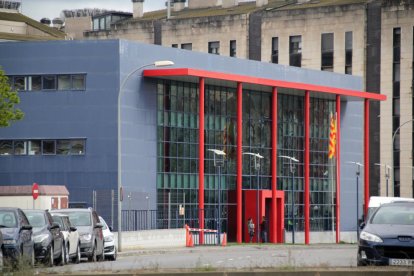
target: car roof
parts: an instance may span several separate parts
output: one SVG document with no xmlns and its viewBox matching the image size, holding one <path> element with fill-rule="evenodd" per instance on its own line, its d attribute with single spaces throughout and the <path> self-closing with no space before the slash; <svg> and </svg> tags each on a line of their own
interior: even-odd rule
<svg viewBox="0 0 414 276">
<path fill-rule="evenodd" d="M 36 209 L 23 209 L 24 212 L 33 212 L 46 213 L 47 211 L 48 210 Z"/>
<path fill-rule="evenodd" d="M 53 212 L 50 214 L 55 217 L 68 217 L 68 215 L 66 214 Z"/>
<path fill-rule="evenodd" d="M 57 213 L 61 212 L 70 212 L 74 211 L 81 212 L 91 212 L 94 210 L 87 208 L 69 208 L 65 209 L 56 209 L 51 212 L 55 212 Z"/>
<path fill-rule="evenodd" d="M 410 202 L 410 201 L 414 202 L 414 199 L 412 198 L 391 197 L 386 197 L 372 196 L 370 198 L 368 207 L 378 207 L 382 205 L 383 204 L 395 202 Z"/>
</svg>

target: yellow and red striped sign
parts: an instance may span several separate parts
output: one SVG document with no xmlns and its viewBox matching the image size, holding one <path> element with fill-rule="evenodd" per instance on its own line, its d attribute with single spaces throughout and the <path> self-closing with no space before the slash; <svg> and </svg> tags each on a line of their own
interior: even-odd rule
<svg viewBox="0 0 414 276">
<path fill-rule="evenodd" d="M 330 128 L 329 139 L 329 143 L 328 158 L 331 159 L 336 156 L 336 137 L 337 133 L 336 126 L 336 121 L 335 117 L 331 114 L 330 119 Z"/>
</svg>

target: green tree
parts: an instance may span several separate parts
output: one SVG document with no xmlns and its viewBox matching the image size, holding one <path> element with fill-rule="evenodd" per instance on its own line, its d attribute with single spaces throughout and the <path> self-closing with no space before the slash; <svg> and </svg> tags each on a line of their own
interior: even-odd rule
<svg viewBox="0 0 414 276">
<path fill-rule="evenodd" d="M 11 122 L 14 121 L 20 120 L 24 117 L 24 113 L 19 109 L 14 106 L 20 103 L 20 99 L 16 91 L 13 91 L 10 86 L 8 81 L 8 77 L 4 73 L 4 72 L 0 67 L 0 127 L 6 127 L 10 126 Z"/>
</svg>

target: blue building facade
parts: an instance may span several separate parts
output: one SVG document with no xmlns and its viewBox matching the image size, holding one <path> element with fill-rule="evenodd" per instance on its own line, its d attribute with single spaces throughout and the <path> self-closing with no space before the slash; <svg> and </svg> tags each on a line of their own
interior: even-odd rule
<svg viewBox="0 0 414 276">
<path fill-rule="evenodd" d="M 0 43 L 0 64 L 10 78 L 10 82 L 19 92 L 21 103 L 19 107 L 25 112 L 25 118 L 9 127 L 0 130 L 0 185 L 30 185 L 34 182 L 44 185 L 66 185 L 70 193 L 70 203 L 99 206 L 99 211 L 104 218 L 116 225 L 117 195 L 117 144 L 117 101 L 121 82 L 133 70 L 151 64 L 158 60 L 171 60 L 175 62 L 174 68 L 193 68 L 207 71 L 301 83 L 352 90 L 362 90 L 362 79 L 358 77 L 230 58 L 120 40 L 101 40 L 97 41 L 72 41 L 9 43 Z M 123 203 L 123 208 L 158 210 L 157 215 L 164 220 L 157 227 L 165 227 L 166 191 L 173 193 L 176 198 L 172 205 L 174 215 L 181 203 L 180 194 L 186 194 L 189 211 L 193 207 L 196 213 L 198 198 L 190 190 L 197 191 L 198 153 L 189 154 L 189 170 L 184 166 L 168 172 L 164 168 L 166 156 L 160 153 L 166 144 L 159 134 L 165 130 L 164 113 L 172 111 L 160 102 L 160 97 L 171 96 L 174 88 L 187 87 L 190 94 L 192 86 L 198 96 L 198 84 L 194 86 L 194 79 L 149 78 L 141 76 L 143 71 L 139 71 L 126 81 L 121 100 L 122 178 L 124 201 L 130 192 L 137 196 L 131 201 Z M 351 231 L 356 229 L 355 218 L 356 207 L 355 196 L 355 168 L 346 164 L 347 161 L 363 162 L 363 102 L 344 97 L 341 103 L 341 126 L 342 130 L 341 149 L 341 231 Z M 216 203 L 214 170 L 207 170 L 206 181 L 211 176 L 211 201 L 206 200 L 213 209 Z M 235 91 L 235 84 L 210 83 L 206 90 Z M 224 183 L 228 190 L 235 189 L 234 171 L 230 169 Z M 320 179 L 320 189 L 333 193 L 334 189 L 327 179 Z M 334 111 L 334 98 L 329 98 L 325 104 L 325 112 Z M 264 173 L 261 179 L 264 189 L 270 189 L 269 174 Z M 194 117 L 194 126 L 188 121 L 188 132 L 198 129 L 198 117 Z M 251 183 L 255 182 L 248 169 L 242 180 Z M 261 147 L 243 143 L 243 151 Z M 281 176 L 277 189 L 284 189 L 284 183 Z M 254 184 L 244 185 L 242 189 L 253 189 Z M 181 222 L 177 220 L 172 226 L 180 228 Z M 205 159 L 211 161 L 213 157 L 205 153 Z M 193 156 L 195 164 L 192 171 L 190 163 Z M 329 123 L 327 118 L 323 122 L 325 130 Z M 174 185 L 170 184 L 171 174 L 174 174 Z M 245 87 L 253 91 L 260 93 L 260 89 Z M 211 141 L 210 146 L 222 145 Z M 193 141 L 183 142 L 197 144 L 197 138 Z M 174 118 L 180 118 L 176 109 Z M 299 144 L 298 153 L 304 149 Z M 298 189 L 304 184 L 299 180 Z M 232 223 L 224 222 L 224 228 Z M 177 151 L 178 160 L 182 153 Z M 304 204 L 298 198 L 298 205 Z M 111 193 L 116 197 L 112 202 Z M 327 150 L 328 136 L 325 140 Z M 314 106 L 315 113 L 319 106 Z M 305 127 L 301 120 L 300 127 Z M 269 100 L 262 98 L 263 103 Z M 227 204 L 232 205 L 229 198 Z"/>
</svg>

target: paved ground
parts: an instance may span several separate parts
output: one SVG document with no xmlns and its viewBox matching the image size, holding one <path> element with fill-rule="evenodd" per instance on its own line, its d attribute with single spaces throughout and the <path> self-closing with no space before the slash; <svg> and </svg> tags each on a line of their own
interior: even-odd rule
<svg viewBox="0 0 414 276">
<path fill-rule="evenodd" d="M 372 267 L 360 269 L 356 267 L 356 259 L 357 245 L 342 244 L 340 245 L 246 245 L 232 245 L 225 247 L 206 247 L 180 248 L 160 250 L 142 250 L 130 251 L 121 253 L 117 261 L 108 261 L 96 263 L 83 262 L 77 265 L 70 265 L 48 269 L 37 269 L 38 274 L 74 274 L 107 273 L 112 274 L 119 273 L 156 273 L 168 275 L 176 273 L 180 274 L 186 272 L 208 272 L 214 275 L 223 275 L 222 270 L 229 275 L 235 272 L 245 272 L 251 274 L 273 273 L 277 271 L 287 273 L 294 272 L 298 275 L 324 275 L 355 275 L 362 271 L 364 275 L 370 275 L 379 276 L 390 271 L 395 275 L 404 273 L 400 275 L 413 275 L 411 267 L 408 271 L 412 274 L 407 274 L 407 268 L 389 267 Z M 334 274 L 326 274 L 328 272 Z"/>
</svg>

